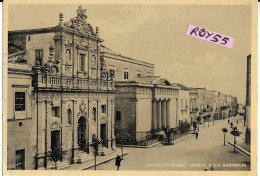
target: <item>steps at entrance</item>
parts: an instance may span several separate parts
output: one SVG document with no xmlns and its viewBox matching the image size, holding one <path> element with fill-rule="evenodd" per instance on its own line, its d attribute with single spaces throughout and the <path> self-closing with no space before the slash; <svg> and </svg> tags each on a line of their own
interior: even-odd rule
<svg viewBox="0 0 260 176">
<path fill-rule="evenodd" d="M 59 161 L 57 163 L 57 170 L 61 170 L 62 169 L 70 166 L 69 161 L 65 160 L 67 161 L 61 161 L 63 162 Z M 55 163 L 48 160 L 48 163 L 47 170 L 55 170 Z M 37 169 L 39 170 L 45 170 L 45 168 L 43 167 L 39 168 Z"/>
<path fill-rule="evenodd" d="M 101 147 L 99 153 L 100 155 L 103 150 L 104 152 L 105 155 L 115 152 L 114 151 L 113 152 L 111 148 L 102 147 L 102 149 Z"/>
<path fill-rule="evenodd" d="M 79 156 L 82 162 L 90 160 L 95 158 L 94 157 L 93 154 L 87 154 L 86 152 L 79 150 L 78 156 Z M 79 157 L 75 157 L 75 162 L 77 162 L 78 158 Z"/>
</svg>

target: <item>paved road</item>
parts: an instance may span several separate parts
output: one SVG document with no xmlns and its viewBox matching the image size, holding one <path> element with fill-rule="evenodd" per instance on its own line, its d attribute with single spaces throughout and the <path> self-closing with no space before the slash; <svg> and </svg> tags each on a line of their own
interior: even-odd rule
<svg viewBox="0 0 260 176">
<path fill-rule="evenodd" d="M 202 171 L 205 169 L 209 170 L 210 164 L 214 166 L 215 171 L 223 170 L 227 171 L 236 170 L 249 170 L 250 166 L 250 159 L 240 153 L 233 153 L 233 149 L 230 145 L 223 146 L 223 133 L 221 129 L 224 127 L 228 127 L 227 119 L 223 120 L 215 121 L 215 125 L 213 127 L 211 122 L 209 127 L 202 128 L 204 127 L 201 124 L 200 128 L 198 140 L 195 139 L 195 135 L 192 135 L 189 137 L 176 143 L 175 145 L 167 146 L 161 145 L 161 144 L 151 148 L 123 148 L 129 152 L 128 156 L 124 156 L 124 160 L 122 160 L 120 170 L 189 170 Z M 116 170 L 114 159 L 97 167 L 98 170 Z M 241 119 L 243 117 L 233 117 L 232 120 L 236 122 L 237 119 Z M 233 139 L 231 135 L 227 135 L 227 140 L 231 141 Z M 245 133 L 243 133 L 239 138 L 243 138 Z M 238 122 L 242 124 L 242 121 Z M 120 153 L 120 150 L 117 152 Z"/>
</svg>

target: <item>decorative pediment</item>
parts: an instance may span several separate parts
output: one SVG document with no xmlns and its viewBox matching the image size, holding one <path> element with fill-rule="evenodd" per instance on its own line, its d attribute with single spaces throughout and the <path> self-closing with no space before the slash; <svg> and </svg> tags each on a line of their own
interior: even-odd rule
<svg viewBox="0 0 260 176">
<path fill-rule="evenodd" d="M 154 84 L 168 86 L 172 85 L 171 84 L 167 79 L 163 78 L 161 78 L 154 80 L 153 83 Z"/>
<path fill-rule="evenodd" d="M 92 27 L 89 23 L 86 22 L 87 16 L 85 13 L 86 13 L 86 9 L 82 9 L 82 6 L 79 6 L 78 10 L 75 12 L 77 12 L 77 16 L 74 18 L 73 18 L 69 21 L 64 23 L 65 28 L 66 27 L 70 27 L 68 28 L 74 29 L 80 32 L 87 33 L 93 35 L 97 35 L 94 32 L 93 28 Z"/>
<path fill-rule="evenodd" d="M 79 111 L 77 115 L 79 116 L 77 117 L 82 116 L 87 117 L 87 111 L 86 113 L 87 107 L 87 106 L 85 102 L 83 101 L 85 100 L 81 101 L 81 103 L 79 105 Z"/>
</svg>

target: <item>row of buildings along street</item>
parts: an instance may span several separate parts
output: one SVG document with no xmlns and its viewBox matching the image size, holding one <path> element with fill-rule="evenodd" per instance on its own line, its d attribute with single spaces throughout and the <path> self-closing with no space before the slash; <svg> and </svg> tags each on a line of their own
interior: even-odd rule
<svg viewBox="0 0 260 176">
<path fill-rule="evenodd" d="M 156 68 L 154 64 L 127 57 L 112 50 L 102 44 L 103 40 L 99 34 L 99 29 L 86 22 L 87 16 L 81 5 L 77 10 L 77 16 L 68 21 L 63 21 L 63 13 L 57 14 L 57 26 L 45 28 L 27 29 L 8 31 L 8 92 L 7 131 L 7 168 L 11 170 L 26 169 L 26 170 L 53 169 L 53 161 L 59 161 L 57 168 L 60 169 L 83 163 L 93 157 L 96 141 L 99 147 L 97 155 L 106 155 L 120 150 L 121 145 L 128 146 L 148 146 L 159 142 L 172 143 L 177 139 L 189 134 L 208 123 L 212 124 L 216 121 L 220 121 L 241 114 L 241 123 L 246 122 L 244 115 L 244 106 L 239 104 L 236 97 L 214 90 L 209 90 L 205 87 L 200 88 L 190 87 L 170 81 L 166 78 L 154 74 Z M 250 144 L 250 126 L 248 127 L 246 142 Z M 250 96 L 247 103 L 247 112 L 250 107 Z M 130 155 L 125 157 L 131 157 L 131 149 L 129 149 Z"/>
</svg>

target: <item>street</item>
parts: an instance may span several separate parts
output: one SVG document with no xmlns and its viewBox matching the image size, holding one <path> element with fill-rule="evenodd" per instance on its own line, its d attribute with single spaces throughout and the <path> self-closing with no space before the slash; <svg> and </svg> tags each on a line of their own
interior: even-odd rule
<svg viewBox="0 0 260 176">
<path fill-rule="evenodd" d="M 120 170 L 182 170 L 180 171 L 189 170 L 202 171 L 206 169 L 209 171 L 212 165 L 215 171 L 246 171 L 250 169 L 250 158 L 247 157 L 238 152 L 233 154 L 233 149 L 227 142 L 233 142 L 233 137 L 230 133 L 231 129 L 227 119 L 231 120 L 238 129 L 244 133 L 236 139 L 242 141 L 244 138 L 245 133 L 244 131 L 242 117 L 237 115 L 236 117 L 215 121 L 215 125 L 211 122 L 208 128 L 208 122 L 204 125 L 200 125 L 198 140 L 195 139 L 195 135 L 193 134 L 186 138 L 177 142 L 173 145 L 168 146 L 160 144 L 150 148 L 123 148 L 130 153 L 122 159 Z M 112 160 L 97 167 L 97 170 L 116 170 L 115 160 Z M 223 127 L 227 127 L 228 131 L 226 135 L 226 145 L 224 147 L 224 136 L 222 130 Z M 118 148 L 118 154 L 122 154 L 120 148 Z M 239 124 L 235 123 L 238 119 Z"/>
</svg>

